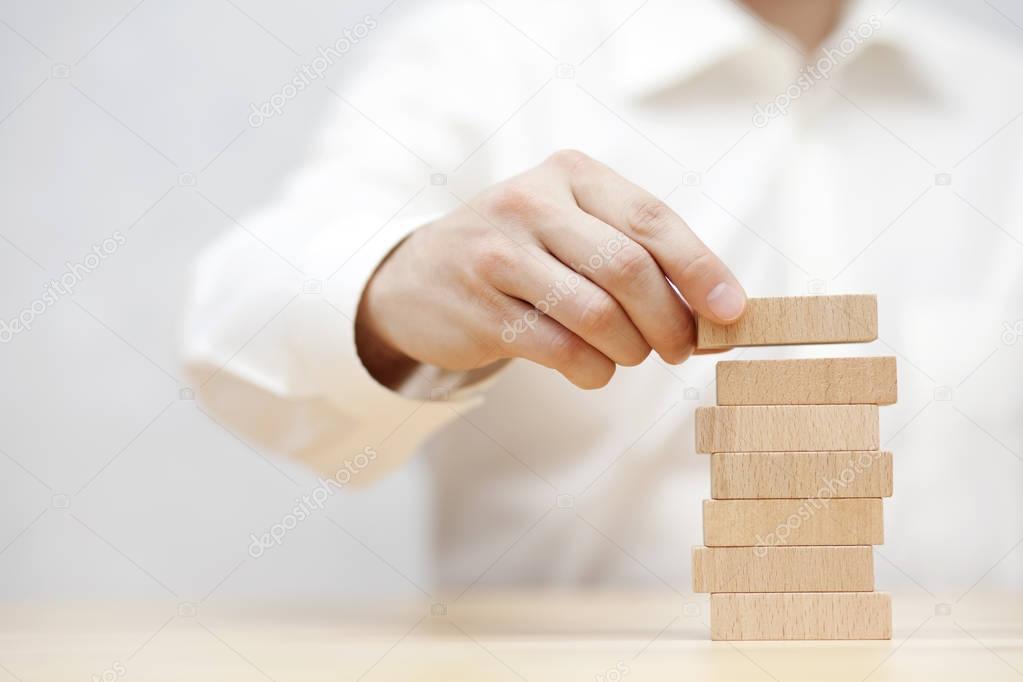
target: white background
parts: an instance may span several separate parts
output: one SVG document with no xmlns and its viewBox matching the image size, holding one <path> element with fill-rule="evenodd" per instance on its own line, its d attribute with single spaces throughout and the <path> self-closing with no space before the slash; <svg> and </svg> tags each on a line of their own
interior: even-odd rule
<svg viewBox="0 0 1023 682">
<path fill-rule="evenodd" d="M 415 463 L 368 491 L 333 498 L 325 515 L 303 524 L 287 537 L 288 551 L 248 558 L 249 533 L 262 532 L 289 510 L 295 497 L 315 488 L 315 478 L 290 462 L 252 451 L 182 398 L 176 349 L 180 309 L 192 259 L 201 248 L 269 199 L 290 170 L 301 164 L 309 137 L 332 100 L 321 82 L 289 103 L 286 114 L 256 129 L 248 125 L 249 103 L 265 101 L 311 59 L 317 46 L 334 42 L 367 13 L 378 14 L 391 0 L 283 3 L 266 0 L 155 0 L 5 2 L 0 7 L 0 316 L 9 320 L 40 296 L 45 283 L 117 230 L 128 240 L 68 296 L 38 316 L 32 328 L 0 348 L 0 600 L 131 598 L 201 602 L 203 598 L 338 601 L 351 594 L 405 594 L 410 582 L 429 584 L 430 505 L 423 467 Z M 1007 3 L 947 1 L 930 4 L 1023 42 L 1023 11 Z M 416 0 L 398 0 L 380 18 L 372 42 L 387 41 L 386 25 Z M 330 71 L 329 81 L 340 85 L 364 55 L 353 54 Z"/>
</svg>

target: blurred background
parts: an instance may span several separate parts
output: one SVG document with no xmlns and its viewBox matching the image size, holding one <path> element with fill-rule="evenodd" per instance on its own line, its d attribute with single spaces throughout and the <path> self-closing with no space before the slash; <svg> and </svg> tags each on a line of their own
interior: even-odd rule
<svg viewBox="0 0 1023 682">
<path fill-rule="evenodd" d="M 248 552 L 252 533 L 262 533 L 318 484 L 315 476 L 296 464 L 246 445 L 201 412 L 180 375 L 178 353 L 180 314 L 193 258 L 222 233 L 245 229 L 241 221 L 275 194 L 290 172 L 301 165 L 314 132 L 335 101 L 325 84 L 341 88 L 388 39 L 387 27 L 421 0 L 271 2 L 267 0 L 128 0 L 5 2 L 0 8 L 0 319 L 9 320 L 43 297 L 48 283 L 109 238 L 117 246 L 67 294 L 39 308 L 30 328 L 0 345 L 0 597 L 9 601 L 121 599 L 193 602 L 214 599 L 324 603 L 368 595 L 415 596 L 431 581 L 430 486 L 421 460 L 365 490 L 334 495 L 323 513 L 289 533 L 286 548 L 255 559 Z M 381 28 L 287 106 L 287 113 L 253 127 L 250 106 L 277 92 L 321 45 L 328 44 L 367 15 L 376 17 Z M 1023 44 L 1023 9 L 1011 2 L 901 0 L 921 3 Z M 935 590 L 964 578 L 932 556 L 901 557 L 910 574 L 928 576 Z M 995 537 L 994 548 L 1021 534 L 1023 505 L 1014 518 L 988 520 L 974 532 Z M 991 586 L 1017 586 L 1022 563 L 1017 555 L 994 570 Z M 971 469 L 971 452 L 940 461 L 946 482 Z M 951 503 L 928 524 L 962 527 L 961 510 Z M 913 534 L 916 515 L 894 519 L 889 537 Z M 985 496 L 982 478 L 963 476 L 961 495 Z"/>
</svg>

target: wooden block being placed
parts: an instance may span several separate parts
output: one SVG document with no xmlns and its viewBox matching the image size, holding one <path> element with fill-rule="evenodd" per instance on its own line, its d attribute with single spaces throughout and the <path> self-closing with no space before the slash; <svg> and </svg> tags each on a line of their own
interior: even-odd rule
<svg viewBox="0 0 1023 682">
<path fill-rule="evenodd" d="M 865 404 L 886 405 L 895 404 L 897 397 L 896 359 L 892 357 L 853 357 L 839 358 L 784 360 L 728 361 L 718 362 L 716 368 L 717 405 L 786 405 Z"/>
<path fill-rule="evenodd" d="M 696 451 L 700 453 L 731 452 L 769 452 L 855 450 L 876 450 L 879 446 L 879 430 L 878 409 L 877 405 L 786 405 L 782 406 L 739 406 L 705 407 L 696 409 Z"/>
<path fill-rule="evenodd" d="M 870 451 L 842 452 L 715 453 L 711 455 L 711 497 L 717 499 L 807 498 L 820 497 L 849 498 L 874 498 L 891 497 L 893 489 L 892 452 L 874 450 Z"/>
<path fill-rule="evenodd" d="M 769 499 L 761 500 L 704 500 L 703 511 L 704 543 L 707 547 L 726 546 L 753 546 L 761 548 L 783 545 L 879 545 L 884 543 L 882 508 L 882 500 L 872 498 L 842 499 L 810 498 L 786 500 Z"/>
<path fill-rule="evenodd" d="M 826 296 L 765 298 L 748 298 L 745 312 L 740 319 L 729 325 L 718 324 L 698 315 L 697 322 L 697 349 L 714 349 L 744 346 L 866 342 L 877 339 L 877 303 L 875 295 Z"/>
<path fill-rule="evenodd" d="M 712 594 L 710 598 L 711 640 L 880 640 L 891 639 L 892 631 L 890 594 L 874 592 L 820 592 L 816 593 L 780 593 Z"/>
<path fill-rule="evenodd" d="M 779 546 L 775 547 L 694 547 L 692 554 L 693 591 L 697 593 L 742 592 L 822 592 L 873 591 L 874 581 L 872 546 Z"/>
</svg>

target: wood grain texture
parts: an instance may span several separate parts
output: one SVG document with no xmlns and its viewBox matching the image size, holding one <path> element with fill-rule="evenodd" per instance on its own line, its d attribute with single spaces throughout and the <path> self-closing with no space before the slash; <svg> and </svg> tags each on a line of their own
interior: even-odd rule
<svg viewBox="0 0 1023 682">
<path fill-rule="evenodd" d="M 704 544 L 709 547 L 722 546 L 754 546 L 761 547 L 807 545 L 871 545 L 884 543 L 882 501 L 874 498 L 842 499 L 811 499 L 784 500 L 704 500 L 703 509 Z"/>
<path fill-rule="evenodd" d="M 693 547 L 692 559 L 693 593 L 743 592 L 823 592 L 870 591 L 874 590 L 873 550 L 871 546 L 781 546 L 767 548 L 745 547 Z"/>
<path fill-rule="evenodd" d="M 719 324 L 697 315 L 697 349 L 712 349 L 742 346 L 867 342 L 877 339 L 877 303 L 875 295 L 840 295 L 832 296 L 757 298 L 748 299 L 745 312 L 739 320 L 729 325 Z"/>
<path fill-rule="evenodd" d="M 891 451 L 867 451 L 740 453 L 716 453 L 711 455 L 711 497 L 717 499 L 807 498 L 818 497 L 851 498 L 876 498 L 891 497 L 893 490 L 893 460 Z"/>
<path fill-rule="evenodd" d="M 879 428 L 878 409 L 876 405 L 786 405 L 782 406 L 731 406 L 698 408 L 696 412 L 696 451 L 700 453 L 731 452 L 768 452 L 858 450 L 876 450 L 879 446 Z"/>
<path fill-rule="evenodd" d="M 891 639 L 892 630 L 891 599 L 889 594 L 874 592 L 826 592 L 822 593 L 778 593 L 712 594 L 710 598 L 711 638 L 715 640 L 812 640 Z"/>
<path fill-rule="evenodd" d="M 71 682 L 99 678 L 112 661 L 124 662 L 128 671 L 119 682 L 185 680 L 192 682 L 248 682 L 265 680 L 254 666 L 282 682 L 334 682 L 364 677 L 365 682 L 414 681 L 419 682 L 497 681 L 560 682 L 615 679 L 615 661 L 625 662 L 630 671 L 620 682 L 863 682 L 1020 682 L 1023 665 L 1023 592 L 976 590 L 948 616 L 934 617 L 936 599 L 907 582 L 907 592 L 892 594 L 893 640 L 736 644 L 742 652 L 722 642 L 711 642 L 707 628 L 708 598 L 666 598 L 663 589 L 586 589 L 567 592 L 553 585 L 491 591 L 481 584 L 456 601 L 457 593 L 435 593 L 435 599 L 447 605 L 448 616 L 423 618 L 426 604 L 419 593 L 373 600 L 372 609 L 358 608 L 349 600 L 321 601 L 313 608 L 282 599 L 273 607 L 264 600 L 224 595 L 201 604 L 201 618 L 177 617 L 154 636 L 168 614 L 168 602 L 119 600 L 54 607 L 37 598 L 0 604 L 0 661 L 17 679 L 0 671 L 2 681 Z"/>
<path fill-rule="evenodd" d="M 896 359 L 892 357 L 848 357 L 836 358 L 784 360 L 725 361 L 716 364 L 717 405 L 791 405 L 864 404 L 886 405 L 895 404 L 897 397 Z"/>
</svg>

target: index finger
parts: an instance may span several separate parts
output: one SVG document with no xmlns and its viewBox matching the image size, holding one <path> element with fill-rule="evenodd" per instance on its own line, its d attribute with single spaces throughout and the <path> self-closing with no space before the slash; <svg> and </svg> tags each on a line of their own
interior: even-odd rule
<svg viewBox="0 0 1023 682">
<path fill-rule="evenodd" d="M 572 192 L 581 209 L 619 230 L 640 244 L 652 255 L 692 308 L 717 322 L 728 323 L 738 319 L 745 307 L 746 295 L 743 288 L 728 268 L 692 231 L 683 219 L 658 198 L 623 178 L 606 166 L 580 153 L 570 153 L 563 162 L 572 167 L 567 169 Z"/>
</svg>

